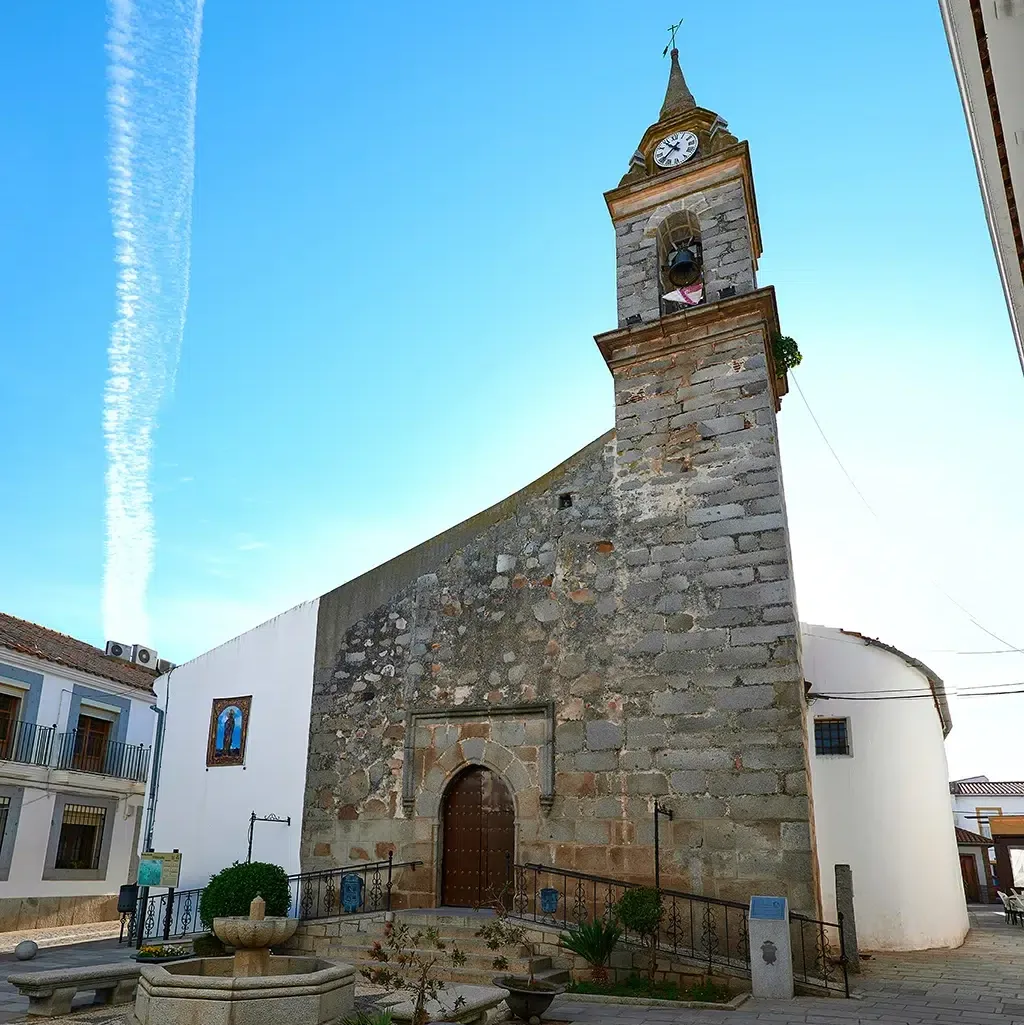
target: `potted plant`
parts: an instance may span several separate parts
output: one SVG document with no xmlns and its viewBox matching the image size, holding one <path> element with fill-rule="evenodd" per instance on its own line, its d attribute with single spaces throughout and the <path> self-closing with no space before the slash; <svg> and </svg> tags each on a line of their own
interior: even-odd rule
<svg viewBox="0 0 1024 1025">
<path fill-rule="evenodd" d="M 588 964 L 594 981 L 600 983 L 607 982 L 609 976 L 607 964 L 621 936 L 621 930 L 613 919 L 607 922 L 600 920 L 583 923 L 560 935 L 561 946 L 583 958 Z"/>
<path fill-rule="evenodd" d="M 566 989 L 563 985 L 535 979 L 534 974 L 532 952 L 527 953 L 527 974 L 517 975 L 510 972 L 510 961 L 499 951 L 506 950 L 520 958 L 526 942 L 526 930 L 524 926 L 512 923 L 502 901 L 494 904 L 494 918 L 478 930 L 476 935 L 485 939 L 487 948 L 498 953 L 491 963 L 496 971 L 508 973 L 494 977 L 493 984 L 510 992 L 505 1001 L 514 1016 L 533 1025 L 539 1025 L 541 1015 L 547 1010 L 554 998 Z"/>
<path fill-rule="evenodd" d="M 426 1004 L 428 999 L 440 1003 L 444 984 L 438 973 L 445 963 L 453 968 L 466 964 L 466 957 L 455 944 L 449 948 L 434 927 L 412 933 L 408 926 L 400 922 L 385 923 L 383 942 L 375 941 L 368 954 L 378 965 L 361 969 L 361 974 L 372 984 L 381 986 L 392 992 L 413 990 L 412 1025 L 425 1025 L 429 1020 Z M 465 1002 L 465 998 L 459 995 L 449 1010 L 455 1012 Z"/>
</svg>

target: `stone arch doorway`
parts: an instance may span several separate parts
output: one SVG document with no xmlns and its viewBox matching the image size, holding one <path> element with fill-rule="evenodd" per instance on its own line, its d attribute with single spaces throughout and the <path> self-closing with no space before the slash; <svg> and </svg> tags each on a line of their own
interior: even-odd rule
<svg viewBox="0 0 1024 1025">
<path fill-rule="evenodd" d="M 514 859 L 515 833 L 515 811 L 511 793 L 499 774 L 481 766 L 470 766 L 455 777 L 445 793 L 442 814 L 442 876 L 441 899 L 444 906 L 471 907 L 492 903 L 501 898 L 508 879 L 509 868 Z"/>
</svg>

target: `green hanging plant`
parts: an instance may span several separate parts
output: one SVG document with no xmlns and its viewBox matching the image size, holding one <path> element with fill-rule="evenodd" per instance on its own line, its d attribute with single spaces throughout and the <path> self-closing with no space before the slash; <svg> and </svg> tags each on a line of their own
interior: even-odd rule
<svg viewBox="0 0 1024 1025">
<path fill-rule="evenodd" d="M 795 340 L 789 336 L 775 335 L 772 345 L 776 372 L 780 377 L 788 371 L 801 363 L 803 357 Z"/>
</svg>

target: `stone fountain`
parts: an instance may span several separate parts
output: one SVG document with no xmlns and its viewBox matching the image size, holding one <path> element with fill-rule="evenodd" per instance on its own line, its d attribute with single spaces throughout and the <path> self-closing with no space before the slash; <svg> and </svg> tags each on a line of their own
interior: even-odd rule
<svg viewBox="0 0 1024 1025">
<path fill-rule="evenodd" d="M 354 1006 L 355 967 L 310 957 L 272 955 L 269 949 L 290 939 L 298 926 L 297 919 L 265 916 L 265 902 L 258 896 L 251 904 L 249 917 L 215 918 L 213 925 L 214 934 L 234 951 L 233 956 L 192 959 L 142 968 L 133 1016 L 129 1018 L 129 1025 L 265 1025 L 269 1022 L 286 1022 L 290 1025 L 336 1025 Z"/>
</svg>

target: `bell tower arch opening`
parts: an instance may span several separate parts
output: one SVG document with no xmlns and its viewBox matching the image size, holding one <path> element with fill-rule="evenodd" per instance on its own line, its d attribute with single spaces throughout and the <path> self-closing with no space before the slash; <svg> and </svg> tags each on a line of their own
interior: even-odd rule
<svg viewBox="0 0 1024 1025">
<path fill-rule="evenodd" d="M 665 316 L 704 302 L 703 263 L 700 225 L 697 217 L 692 211 L 682 210 L 671 214 L 662 220 L 657 229 L 657 234 L 661 290 L 661 315 Z"/>
</svg>

